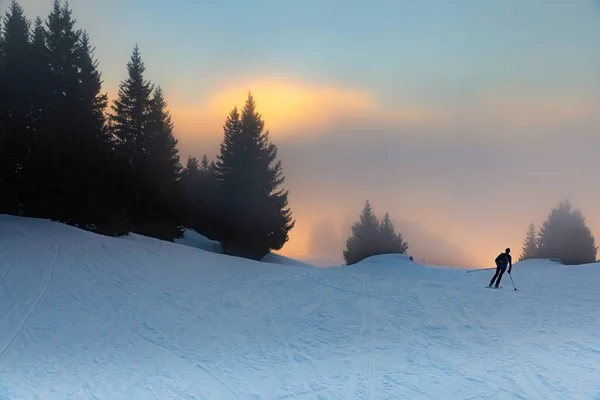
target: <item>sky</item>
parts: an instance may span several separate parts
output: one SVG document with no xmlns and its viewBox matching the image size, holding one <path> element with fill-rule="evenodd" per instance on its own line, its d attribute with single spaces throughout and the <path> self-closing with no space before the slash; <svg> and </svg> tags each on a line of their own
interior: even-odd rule
<svg viewBox="0 0 600 400">
<path fill-rule="evenodd" d="M 138 44 L 147 68 L 146 77 L 164 90 L 173 119 L 183 163 L 189 155 L 216 157 L 226 115 L 231 108 L 243 105 L 248 90 L 252 92 L 274 143 L 278 146 L 296 225 L 281 254 L 325 265 L 341 264 L 343 245 L 367 198 L 379 216 L 389 212 L 396 227 L 409 243 L 409 253 L 426 264 L 489 268 L 497 254 L 509 246 L 517 259 L 529 222 L 539 226 L 553 207 L 566 198 L 581 211 L 600 243 L 600 157 L 600 5 L 596 0 L 372 0 L 306 0 L 302 1 L 258 0 L 201 2 L 190 0 L 69 0 L 78 27 L 88 30 L 104 80 L 104 90 L 114 99 L 134 45 Z M 30 18 L 47 16 L 53 0 L 20 0 Z M 0 0 L 3 15 L 10 0 Z"/>
</svg>

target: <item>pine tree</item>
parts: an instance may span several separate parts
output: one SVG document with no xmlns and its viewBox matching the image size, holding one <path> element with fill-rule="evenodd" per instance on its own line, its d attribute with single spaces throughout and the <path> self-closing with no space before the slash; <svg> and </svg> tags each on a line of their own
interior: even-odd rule
<svg viewBox="0 0 600 400">
<path fill-rule="evenodd" d="M 24 215 L 36 217 L 52 217 L 51 211 L 47 205 L 51 203 L 51 192 L 47 190 L 48 179 L 55 175 L 48 166 L 50 161 L 50 154 L 54 154 L 53 145 L 52 124 L 50 124 L 50 113 L 53 100 L 54 84 L 51 73 L 50 55 L 46 42 L 48 33 L 41 18 L 37 17 L 35 21 L 31 42 L 31 53 L 29 87 L 31 91 L 30 99 L 31 109 L 31 130 L 28 143 L 28 151 L 23 160 L 21 169 L 20 202 L 21 210 Z"/>
<path fill-rule="evenodd" d="M 32 103 L 32 121 L 33 129 L 36 133 L 36 140 L 39 140 L 44 126 L 43 119 L 48 113 L 50 99 L 49 99 L 51 87 L 50 65 L 49 54 L 46 44 L 46 40 L 47 32 L 44 26 L 43 20 L 38 16 L 35 21 L 31 43 L 31 78 L 32 95 L 31 99 Z"/>
<path fill-rule="evenodd" d="M 580 210 L 572 208 L 568 200 L 562 202 L 556 207 L 552 209 L 547 218 L 543 223 L 539 232 L 539 258 L 560 258 L 563 264 L 577 264 L 592 263 L 596 261 L 597 248 L 595 244 L 595 240 Z"/>
<path fill-rule="evenodd" d="M 235 204 L 233 197 L 243 181 L 245 171 L 235 165 L 242 152 L 238 151 L 241 133 L 241 128 L 240 115 L 237 107 L 234 107 L 227 117 L 223 128 L 224 132 L 224 136 L 220 146 L 220 153 L 217 157 L 215 172 L 216 195 L 223 203 L 222 208 L 225 210 L 234 206 Z M 225 220 L 229 217 L 223 214 Z M 232 204 L 225 204 L 226 201 Z M 224 221 L 225 224 L 229 221 Z"/>
<path fill-rule="evenodd" d="M 167 195 L 174 190 L 182 170 L 179 154 L 177 147 L 178 142 L 173 133 L 174 126 L 167 108 L 167 104 L 162 90 L 159 85 L 156 89 L 150 103 L 150 109 L 148 115 L 148 119 L 143 137 L 147 154 L 146 166 L 153 181 L 156 182 L 162 195 Z"/>
<path fill-rule="evenodd" d="M 207 213 L 213 213 L 215 208 L 215 203 L 216 199 L 215 192 L 215 162 L 209 160 L 206 154 L 204 154 L 201 160 L 199 168 L 200 176 L 200 196 L 202 199 L 202 205 L 207 211 Z"/>
<path fill-rule="evenodd" d="M 57 126 L 70 120 L 76 115 L 70 107 L 80 104 L 79 100 L 82 93 L 80 81 L 81 77 L 79 69 L 81 65 L 81 31 L 75 29 L 75 21 L 72 16 L 72 12 L 68 4 L 62 5 L 59 0 L 54 0 L 53 7 L 46 20 L 46 39 L 52 84 L 51 113 L 54 120 L 53 124 Z M 64 135 L 69 135 L 75 132 L 64 132 Z"/>
<path fill-rule="evenodd" d="M 0 212 L 16 214 L 20 211 L 22 180 L 22 166 L 27 154 L 31 139 L 31 88 L 30 84 L 31 74 L 27 67 L 31 61 L 30 32 L 30 22 L 27 18 L 22 7 L 13 0 L 3 20 L 0 45 Z"/>
<path fill-rule="evenodd" d="M 5 123 L 9 121 L 17 127 L 25 129 L 29 128 L 30 100 L 31 94 L 28 81 L 31 77 L 30 71 L 23 67 L 31 62 L 31 48 L 30 44 L 31 34 L 31 23 L 27 18 L 23 9 L 16 0 L 13 0 L 3 21 L 0 45 L 0 73 L 2 88 L 1 96 L 7 101 L 3 104 L 6 108 L 2 110 L 3 116 L 0 122 Z"/>
<path fill-rule="evenodd" d="M 210 163 L 206 154 L 204 154 L 201 160 L 201 163 L 200 168 L 203 174 L 208 174 L 211 172 L 210 169 Z"/>
<path fill-rule="evenodd" d="M 117 170 L 111 165 L 117 162 L 112 152 L 110 133 L 106 128 L 106 121 L 105 110 L 108 104 L 108 97 L 106 93 L 102 93 L 102 81 L 97 62 L 94 57 L 94 49 L 91 45 L 87 32 L 81 31 L 80 38 L 73 50 L 77 64 L 77 94 L 73 99 L 72 111 L 76 113 L 76 117 L 71 117 L 77 152 L 75 157 L 70 157 L 72 164 L 79 165 L 79 169 L 70 175 L 76 192 L 69 195 L 76 200 L 80 208 L 78 219 L 82 224 L 100 226 L 108 219 L 114 222 L 113 210 L 118 214 L 122 212 L 117 205 L 123 202 L 114 181 Z M 112 233 L 113 227 L 105 226 L 98 231 L 105 233 Z"/>
<path fill-rule="evenodd" d="M 149 236 L 170 240 L 181 236 L 180 224 L 184 222 L 186 214 L 183 210 L 184 189 L 180 184 L 181 165 L 176 140 L 173 134 L 173 125 L 162 90 L 144 78 L 145 67 L 137 44 L 127 65 L 128 76 L 120 85 L 118 95 L 112 106 L 113 113 L 109 116 L 110 128 L 113 134 L 118 154 L 127 160 L 132 181 L 129 190 L 131 202 L 129 217 L 132 231 Z"/>
<path fill-rule="evenodd" d="M 181 173 L 181 184 L 184 191 L 184 195 L 189 204 L 194 204 L 199 200 L 201 192 L 201 172 L 198 161 L 195 157 L 189 156 L 186 164 Z"/>
<path fill-rule="evenodd" d="M 68 4 L 61 5 L 60 1 L 55 0 L 51 11 L 47 18 L 45 33 L 40 25 L 36 26 L 39 50 L 36 54 L 41 63 L 47 59 L 49 67 L 48 80 L 42 85 L 44 111 L 41 115 L 37 133 L 38 147 L 34 156 L 37 165 L 31 167 L 29 179 L 38 189 L 38 196 L 32 196 L 29 206 L 35 213 L 84 228 L 93 229 L 94 225 L 104 222 L 109 216 L 110 208 L 106 206 L 114 203 L 111 179 L 106 176 L 108 168 L 112 168 L 110 137 L 105 128 L 104 110 L 107 104 L 107 96 L 101 92 L 102 80 L 87 33 L 75 27 L 76 21 Z M 42 55 L 41 36 L 45 36 L 46 50 Z"/>
<path fill-rule="evenodd" d="M 200 171 L 200 167 L 197 158 L 190 156 L 188 156 L 188 160 L 187 160 L 186 164 L 182 170 L 181 179 L 186 179 L 187 176 L 199 175 Z"/>
<path fill-rule="evenodd" d="M 221 221 L 219 214 L 220 207 L 218 201 L 216 187 L 216 165 L 215 161 L 210 161 L 206 155 L 203 155 L 200 163 L 199 172 L 199 180 L 197 200 L 195 206 L 198 210 L 198 217 L 196 221 L 196 230 L 213 240 L 218 240 L 219 236 L 219 228 Z"/>
<path fill-rule="evenodd" d="M 215 168 L 215 181 L 218 210 L 221 221 L 220 242 L 225 253 L 260 260 L 272 250 L 281 249 L 288 239 L 289 232 L 295 225 L 288 204 L 288 191 L 278 188 L 284 183 L 281 161 L 277 161 L 277 147 L 269 141 L 269 132 L 264 130 L 264 122 L 261 116 L 256 110 L 256 106 L 253 96 L 249 93 L 241 116 L 236 107 L 231 111 L 224 126 L 224 136 Z"/>
<path fill-rule="evenodd" d="M 153 236 L 170 240 L 181 236 L 182 232 L 180 226 L 185 219 L 185 213 L 181 211 L 183 197 L 183 193 L 179 180 L 182 168 L 177 147 L 177 141 L 173 134 L 173 125 L 161 87 L 157 87 L 151 99 L 148 116 L 141 139 L 146 153 L 143 158 L 144 168 L 143 185 L 146 199 L 153 199 L 140 206 L 146 206 L 146 216 L 155 227 L 144 232 Z"/>
<path fill-rule="evenodd" d="M 202 197 L 207 201 L 206 206 L 211 208 L 215 205 L 213 203 L 215 199 L 215 162 L 209 160 L 205 153 L 202 158 L 199 169 L 200 173 L 201 183 L 201 189 Z"/>
<path fill-rule="evenodd" d="M 144 78 L 145 66 L 142 60 L 139 47 L 135 45 L 131 58 L 127 65 L 128 77 L 120 83 L 118 95 L 111 108 L 113 112 L 109 117 L 111 124 L 111 129 L 120 152 L 126 155 L 132 168 L 140 171 L 146 150 L 145 148 L 144 131 L 151 111 L 152 93 L 155 87 Z"/>
<path fill-rule="evenodd" d="M 522 261 L 527 259 L 538 258 L 539 249 L 537 233 L 535 229 L 535 224 L 531 223 L 528 228 L 525 238 L 523 242 L 522 252 L 518 261 Z"/>
<path fill-rule="evenodd" d="M 367 200 L 364 205 L 359 221 L 354 224 L 351 228 L 352 232 L 352 236 L 347 239 L 346 244 L 346 249 L 342 252 L 347 265 L 352 265 L 368 257 L 379 254 L 381 247 L 381 242 L 380 225 L 378 219 L 374 213 L 370 202 Z"/>
<path fill-rule="evenodd" d="M 107 146 L 110 142 L 108 133 L 105 128 L 106 124 L 106 120 L 105 111 L 108 105 L 108 95 L 101 92 L 102 88 L 102 83 L 101 74 L 98 69 L 98 63 L 94 56 L 95 48 L 91 47 L 89 36 L 86 31 L 83 31 L 79 42 L 75 50 L 78 62 L 78 73 L 79 89 L 81 96 L 78 102 L 81 106 L 88 126 L 91 142 L 101 146 Z M 102 147 L 99 149 L 103 150 L 106 148 Z"/>
<path fill-rule="evenodd" d="M 81 159 L 81 164 L 87 166 L 82 170 L 86 173 L 77 175 L 79 188 L 85 188 L 85 194 L 81 200 L 90 210 L 91 215 L 84 218 L 91 222 L 96 232 L 111 235 L 119 235 L 125 233 L 128 222 L 129 197 L 127 191 L 130 186 L 131 176 L 127 173 L 128 169 L 124 159 L 121 154 L 114 152 L 113 139 L 107 125 L 106 111 L 108 104 L 108 94 L 102 92 L 102 78 L 98 68 L 98 61 L 94 58 L 95 48 L 91 45 L 88 33 L 84 29 L 80 34 L 80 39 L 74 51 L 78 64 L 79 99 L 77 103 L 80 107 L 79 135 L 84 134 L 85 140 L 82 145 L 81 154 L 87 154 L 86 159 Z"/>
<path fill-rule="evenodd" d="M 207 157 L 203 156 L 201 165 L 196 158 L 190 156 L 185 167 L 182 172 L 181 177 L 181 184 L 183 189 L 187 215 L 185 225 L 212 239 L 216 239 L 216 226 L 219 221 L 214 210 L 214 190 L 212 170 Z"/>
<path fill-rule="evenodd" d="M 36 112 L 34 117 L 35 141 L 31 147 L 30 162 L 24 164 L 23 175 L 24 198 L 22 202 L 24 215 L 48 218 L 70 223 L 76 223 L 73 215 L 79 207 L 88 207 L 72 198 L 71 193 L 79 189 L 72 175 L 83 167 L 79 162 L 72 161 L 79 155 L 76 151 L 80 137 L 74 121 L 79 114 L 75 108 L 77 103 L 77 65 L 75 52 L 79 39 L 79 33 L 73 28 L 75 23 L 67 6 L 62 6 L 59 1 L 55 0 L 44 26 L 38 22 L 34 28 L 34 38 L 33 49 L 36 62 L 33 66 L 41 74 L 33 81 L 39 91 L 36 97 Z"/>
<path fill-rule="evenodd" d="M 388 213 L 386 213 L 383 218 L 379 227 L 380 237 L 380 249 L 377 254 L 404 254 L 408 249 L 408 243 L 404 241 L 403 237 L 401 233 L 396 233 L 395 228 Z"/>
<path fill-rule="evenodd" d="M 112 113 L 108 117 L 108 124 L 116 154 L 116 158 L 123 167 L 122 171 L 123 179 L 128 183 L 122 194 L 127 204 L 127 221 L 126 230 L 145 234 L 149 223 L 148 218 L 148 208 L 156 206 L 150 202 L 147 182 L 152 178 L 146 175 L 147 141 L 145 133 L 149 120 L 151 109 L 153 85 L 144 78 L 145 67 L 140 54 L 139 47 L 135 44 L 130 60 L 127 64 L 127 78 L 120 83 L 117 97 L 111 106 Z"/>
</svg>

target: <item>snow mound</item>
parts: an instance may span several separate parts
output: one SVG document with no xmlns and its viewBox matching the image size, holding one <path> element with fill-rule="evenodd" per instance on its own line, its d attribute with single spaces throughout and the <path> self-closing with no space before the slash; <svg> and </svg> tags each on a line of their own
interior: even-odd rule
<svg viewBox="0 0 600 400">
<path fill-rule="evenodd" d="M 381 255 L 371 256 L 364 259 L 358 263 L 353 265 L 376 264 L 383 264 L 387 265 L 394 264 L 402 265 L 406 263 L 414 264 L 414 261 L 409 258 L 412 256 L 405 254 L 383 254 Z"/>
<path fill-rule="evenodd" d="M 514 291 L 510 277 L 505 275 L 500 290 L 485 288 L 494 271 L 466 272 L 460 269 L 424 267 L 397 256 L 377 256 L 353 266 L 320 269 L 256 262 L 222 255 L 187 246 L 130 235 L 126 238 L 110 238 L 43 220 L 0 216 L 0 399 L 266 399 L 514 399 L 591 399 L 600 397 L 600 333 L 597 328 L 600 306 L 596 284 L 600 275 L 600 264 L 571 267 L 536 259 L 514 265 L 512 277 L 518 290 Z"/>
<path fill-rule="evenodd" d="M 204 250 L 209 252 L 221 254 L 222 250 L 221 245 L 216 241 L 212 240 L 201 234 L 191 229 L 184 230 L 184 237 L 175 240 L 175 243 L 195 248 Z M 313 265 L 286 257 L 275 253 L 269 253 L 260 261 L 267 263 L 305 267 L 315 267 Z"/>
<path fill-rule="evenodd" d="M 315 266 L 311 264 L 297 260 L 275 253 L 270 253 L 265 256 L 261 261 L 267 263 L 283 265 L 302 267 L 309 267 L 314 268 Z"/>
<path fill-rule="evenodd" d="M 175 239 L 176 243 L 200 249 L 214 253 L 221 253 L 222 249 L 219 242 L 212 240 L 201 234 L 191 229 L 186 229 L 184 232 L 183 238 Z"/>
</svg>

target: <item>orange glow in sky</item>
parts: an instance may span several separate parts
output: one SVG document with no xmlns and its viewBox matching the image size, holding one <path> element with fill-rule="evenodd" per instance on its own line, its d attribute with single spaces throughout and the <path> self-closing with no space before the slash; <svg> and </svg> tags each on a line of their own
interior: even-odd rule
<svg viewBox="0 0 600 400">
<path fill-rule="evenodd" d="M 177 91 L 170 94 L 170 109 L 180 133 L 196 135 L 213 134 L 221 136 L 222 132 L 221 127 L 227 115 L 235 105 L 241 109 L 250 91 L 257 102 L 258 110 L 262 114 L 266 127 L 275 138 L 294 133 L 309 136 L 316 131 L 327 129 L 331 124 L 348 115 L 361 114 L 375 109 L 375 99 L 368 92 L 332 87 L 313 86 L 279 79 L 263 79 L 240 84 L 224 86 L 197 103 L 187 101 L 180 103 Z"/>
<path fill-rule="evenodd" d="M 452 132 L 466 126 L 481 134 L 476 140 L 516 141 L 510 138 L 542 135 L 547 127 L 573 123 L 594 115 L 594 105 L 588 97 L 567 94 L 560 96 L 511 87 L 488 90 L 444 108 L 438 108 L 401 101 L 385 105 L 371 92 L 331 85 L 327 86 L 277 78 L 259 78 L 219 85 L 205 95 L 191 99 L 175 89 L 164 91 L 173 120 L 183 164 L 188 155 L 199 157 L 206 153 L 213 160 L 222 136 L 222 126 L 229 111 L 235 106 L 242 107 L 249 91 L 253 94 L 274 143 L 278 145 L 286 179 L 285 188 L 290 190 L 290 205 L 297 225 L 290 233 L 290 239 L 279 253 L 289 257 L 302 259 L 311 258 L 335 259 L 342 263 L 342 252 L 352 223 L 356 221 L 364 201 L 369 197 L 380 217 L 386 210 L 394 217 L 409 224 L 396 226 L 405 234 L 410 250 L 418 253 L 417 259 L 426 263 L 456 265 L 471 267 L 488 267 L 495 256 L 506 247 L 511 247 L 516 261 L 529 222 L 541 223 L 552 206 L 564 197 L 560 190 L 545 199 L 540 198 L 541 206 L 534 202 L 509 204 L 511 207 L 522 206 L 505 215 L 496 215 L 498 208 L 508 204 L 501 199 L 475 204 L 465 201 L 464 205 L 448 204 L 448 196 L 461 196 L 460 192 L 440 194 L 439 189 L 427 187 L 433 173 L 398 170 L 397 181 L 381 182 L 379 189 L 364 189 L 365 181 L 339 183 L 335 179 L 325 185 L 311 183 L 312 176 L 289 170 L 285 152 L 293 152 L 299 143 L 317 142 L 332 134 L 338 134 L 339 121 L 356 121 L 356 126 L 363 126 L 365 138 L 376 144 L 379 139 L 368 129 L 372 124 L 385 127 L 388 132 L 406 135 L 415 127 L 429 129 L 419 133 L 435 144 Z M 422 176 L 409 190 L 401 185 L 405 173 Z M 320 226 L 328 231 L 327 245 L 319 247 L 314 238 L 321 233 Z M 295 167 L 302 169 L 313 162 L 313 154 L 309 150 Z M 600 225 L 600 219 L 588 216 L 590 226 Z M 578 207 L 590 206 L 580 197 L 575 202 Z M 480 217 L 465 217 L 477 209 Z M 326 168 L 340 168 L 334 160 Z M 371 162 L 376 166 L 381 161 L 375 157 Z M 451 184 L 446 180 L 440 187 L 446 188 Z M 432 247 L 426 244 L 433 240 L 437 245 Z M 422 162 L 428 165 L 426 152 Z M 519 184 L 520 177 L 515 176 L 514 183 Z"/>
</svg>

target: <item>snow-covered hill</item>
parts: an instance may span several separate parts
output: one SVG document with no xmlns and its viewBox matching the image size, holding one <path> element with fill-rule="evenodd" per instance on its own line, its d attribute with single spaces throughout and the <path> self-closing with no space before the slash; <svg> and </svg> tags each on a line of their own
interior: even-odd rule
<svg viewBox="0 0 600 400">
<path fill-rule="evenodd" d="M 600 265 L 569 267 L 542 260 L 517 263 L 512 274 L 519 291 L 514 291 L 507 275 L 500 290 L 485 288 L 492 271 L 468 273 L 451 268 L 424 267 L 397 256 L 373 257 L 356 266 L 322 269 L 304 265 L 280 265 L 234 258 L 187 246 L 137 237 L 107 238 L 49 221 L 0 216 L 0 399 L 269 399 L 600 399 L 600 298 L 597 287 Z"/>
</svg>

